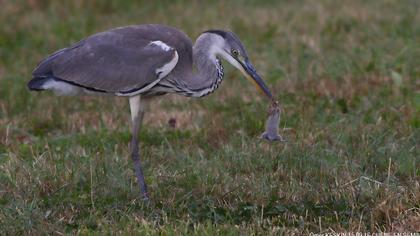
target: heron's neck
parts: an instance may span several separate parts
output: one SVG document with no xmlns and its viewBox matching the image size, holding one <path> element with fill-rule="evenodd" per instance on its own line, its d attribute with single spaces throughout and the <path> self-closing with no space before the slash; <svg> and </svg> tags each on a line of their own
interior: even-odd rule
<svg viewBox="0 0 420 236">
<path fill-rule="evenodd" d="M 224 74 L 223 67 L 219 58 L 217 57 L 215 48 L 221 45 L 217 45 L 217 39 L 215 39 L 210 36 L 202 35 L 197 40 L 193 48 L 193 70 L 191 74 L 187 76 L 183 94 L 187 96 L 196 97 L 201 97 L 207 95 L 217 89 L 221 82 Z"/>
</svg>

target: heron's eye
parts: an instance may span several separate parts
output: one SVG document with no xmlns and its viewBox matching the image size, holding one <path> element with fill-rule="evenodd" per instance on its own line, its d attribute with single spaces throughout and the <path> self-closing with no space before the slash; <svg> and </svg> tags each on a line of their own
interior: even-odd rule
<svg viewBox="0 0 420 236">
<path fill-rule="evenodd" d="M 236 58 L 239 54 L 239 51 L 235 49 L 232 49 L 231 54 L 232 52 L 232 56 L 233 54 Z"/>
</svg>

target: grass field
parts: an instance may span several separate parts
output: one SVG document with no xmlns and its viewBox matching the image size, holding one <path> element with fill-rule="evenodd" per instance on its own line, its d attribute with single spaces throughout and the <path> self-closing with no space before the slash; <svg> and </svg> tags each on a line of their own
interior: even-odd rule
<svg viewBox="0 0 420 236">
<path fill-rule="evenodd" d="M 420 225 L 420 2 L 416 0 L 274 1 L 241 0 L 223 1 L 91 1 L 2 0 L 0 11 L 0 166 L 0 235 L 31 234 L 128 234 L 132 233 L 174 235 L 281 235 L 341 232 L 419 232 Z M 126 99 L 109 97 L 56 97 L 48 93 L 30 93 L 26 88 L 32 69 L 44 56 L 94 33 L 118 26 L 143 23 L 161 23 L 179 27 L 194 39 L 202 32 L 210 28 L 232 29 L 242 39 L 254 64 L 281 103 L 284 110 L 280 127 L 287 143 L 268 143 L 257 138 L 263 132 L 268 102 L 240 74 L 225 63 L 226 77 L 220 89 L 203 99 L 190 99 L 175 95 L 168 95 L 152 100 L 141 135 L 142 156 L 152 201 L 148 206 L 137 199 L 138 191 L 129 153 L 129 107 Z M 177 119 L 177 128 L 171 128 L 167 123 L 170 118 Z"/>
</svg>

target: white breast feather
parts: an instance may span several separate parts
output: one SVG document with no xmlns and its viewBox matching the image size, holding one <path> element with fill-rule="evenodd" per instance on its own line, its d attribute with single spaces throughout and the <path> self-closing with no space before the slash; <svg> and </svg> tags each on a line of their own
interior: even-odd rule
<svg viewBox="0 0 420 236">
<path fill-rule="evenodd" d="M 153 41 L 149 43 L 151 44 L 149 45 L 153 45 L 161 47 L 164 51 L 168 51 L 172 49 L 172 48 L 163 42 L 161 41 Z"/>
<path fill-rule="evenodd" d="M 168 75 L 174 68 L 176 65 L 178 61 L 179 57 L 177 52 L 175 50 L 174 56 L 172 60 L 161 67 L 157 69 L 156 70 L 156 74 L 160 75 L 159 76 L 158 79 L 161 79 Z"/>
</svg>

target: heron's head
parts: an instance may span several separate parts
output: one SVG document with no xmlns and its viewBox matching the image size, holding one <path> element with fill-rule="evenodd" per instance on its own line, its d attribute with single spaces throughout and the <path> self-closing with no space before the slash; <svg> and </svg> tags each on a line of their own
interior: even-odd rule
<svg viewBox="0 0 420 236">
<path fill-rule="evenodd" d="M 266 95 L 272 100 L 273 96 L 268 88 L 265 83 L 259 75 L 253 65 L 250 61 L 248 57 L 247 53 L 242 43 L 238 37 L 234 33 L 229 31 L 215 30 L 210 30 L 203 33 L 207 33 L 216 35 L 216 41 L 213 45 L 213 49 L 216 55 L 219 55 L 236 68 L 249 80 L 255 84 L 257 88 L 261 91 Z"/>
</svg>

